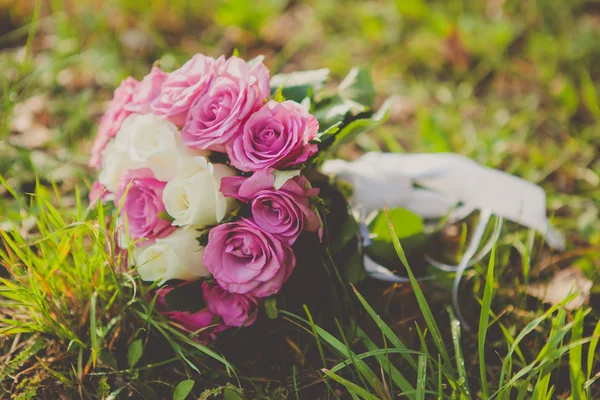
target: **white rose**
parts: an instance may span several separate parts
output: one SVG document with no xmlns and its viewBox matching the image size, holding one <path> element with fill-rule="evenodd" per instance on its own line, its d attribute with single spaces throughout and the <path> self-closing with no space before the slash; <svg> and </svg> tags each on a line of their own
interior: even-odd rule
<svg viewBox="0 0 600 400">
<path fill-rule="evenodd" d="M 196 229 L 188 228 L 190 229 L 178 229 L 168 236 L 164 238 L 158 239 L 153 243 L 149 245 L 136 247 L 134 251 L 134 257 L 138 273 L 142 280 L 147 281 L 160 281 L 161 284 L 169 280 L 175 279 L 184 280 L 194 280 L 210 274 L 203 265 L 203 260 L 204 248 L 200 246 L 197 240 L 199 233 Z"/>
<path fill-rule="evenodd" d="M 234 199 L 225 197 L 220 191 L 221 179 L 226 176 L 232 176 L 236 175 L 233 169 L 223 164 L 211 164 L 206 157 L 195 157 L 191 159 L 185 158 L 180 160 L 177 176 L 166 184 L 163 193 L 163 203 L 168 214 L 174 219 L 173 226 L 187 226 L 191 225 L 206 226 L 214 225 L 223 220 L 227 214 L 232 210 L 235 203 Z"/>
<path fill-rule="evenodd" d="M 100 183 L 106 187 L 110 192 L 115 193 L 118 188 L 120 180 L 126 171 L 135 167 L 131 161 L 127 153 L 118 150 L 115 140 L 111 140 L 102 152 L 102 170 L 100 171 L 98 179 Z"/>
<path fill-rule="evenodd" d="M 177 127 L 168 120 L 149 114 L 132 114 L 125 119 L 116 136 L 116 146 L 120 152 L 126 152 L 135 168 L 150 168 L 157 180 L 167 181 L 176 176 L 178 164 L 177 160 L 182 155 L 192 156 L 203 155 L 208 153 L 186 148 L 181 144 Z"/>
</svg>

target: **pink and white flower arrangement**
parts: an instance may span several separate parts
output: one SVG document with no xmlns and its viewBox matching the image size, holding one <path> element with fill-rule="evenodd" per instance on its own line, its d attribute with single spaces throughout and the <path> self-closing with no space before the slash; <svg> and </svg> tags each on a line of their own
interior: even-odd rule
<svg viewBox="0 0 600 400">
<path fill-rule="evenodd" d="M 252 325 L 259 319 L 262 305 L 270 318 L 277 314 L 272 297 L 278 295 L 295 271 L 312 285 L 315 271 L 303 268 L 342 265 L 347 280 L 360 280 L 366 272 L 379 279 L 395 282 L 404 281 L 381 265 L 394 249 L 386 223 L 377 224 L 384 204 L 411 209 L 428 218 L 446 216 L 458 201 L 467 203 L 470 196 L 439 181 L 463 182 L 462 175 L 448 170 L 467 170 L 509 186 L 519 186 L 523 196 L 500 207 L 498 201 L 486 208 L 498 215 L 548 234 L 550 245 L 562 248 L 562 236 L 551 231 L 543 212 L 543 199 L 539 189 L 498 175 L 496 171 L 474 171 L 479 167 L 454 155 L 406 155 L 371 153 L 356 161 L 326 160 L 342 143 L 382 123 L 388 115 L 390 101 L 373 113 L 374 91 L 368 71 L 355 67 L 336 88 L 322 90 L 328 76 L 328 69 L 280 74 L 272 77 L 260 57 L 247 62 L 237 56 L 213 58 L 198 53 L 176 70 L 168 73 L 156 66 L 140 81 L 128 76 L 118 87 L 101 120 L 88 165 L 98 170 L 98 178 L 90 190 L 90 200 L 115 204 L 119 254 L 126 253 L 130 266 L 140 279 L 151 284 L 157 311 L 200 340 L 214 339 L 220 331 Z M 527 220 L 521 215 L 525 199 L 532 209 Z M 320 170 L 343 179 L 345 184 L 323 175 Z M 291 285 L 309 293 L 311 288 Z M 436 192 L 443 186 L 448 193 Z M 458 289 L 459 273 L 453 290 Z M 417 180 L 426 175 L 430 181 Z"/>
<path fill-rule="evenodd" d="M 247 62 L 235 56 L 215 59 L 198 53 L 174 72 L 166 73 L 156 66 L 140 82 L 130 77 L 121 84 L 101 121 L 89 163 L 100 171 L 91 196 L 113 203 L 119 212 L 119 245 L 129 251 L 130 265 L 141 280 L 156 283 L 160 297 L 160 311 L 183 328 L 192 332 L 203 328 L 210 329 L 211 335 L 231 327 L 245 327 L 255 322 L 261 301 L 279 292 L 296 268 L 296 258 L 293 247 L 300 235 L 322 233 L 322 224 L 314 205 L 319 189 L 313 188 L 304 173 L 307 162 L 320 151 L 316 141 L 319 129 L 317 118 L 309 113 L 307 106 L 271 93 L 269 69 L 259 60 Z M 168 310 L 166 299 L 176 287 L 198 282 L 197 311 Z"/>
</svg>

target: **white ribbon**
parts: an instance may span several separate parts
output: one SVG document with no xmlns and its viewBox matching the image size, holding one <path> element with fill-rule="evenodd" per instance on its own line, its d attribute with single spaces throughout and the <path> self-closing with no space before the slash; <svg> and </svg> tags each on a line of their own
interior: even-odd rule
<svg viewBox="0 0 600 400">
<path fill-rule="evenodd" d="M 402 154 L 371 152 L 354 161 L 332 160 L 325 162 L 322 169 L 324 173 L 332 174 L 349 182 L 354 189 L 350 204 L 364 216 L 381 209 L 386 205 L 390 208 L 404 207 L 425 218 L 438 218 L 449 215 L 449 222 L 461 220 L 476 210 L 480 211 L 479 222 L 458 265 L 450 266 L 429 259 L 431 264 L 443 270 L 456 272 L 453 288 L 453 302 L 460 319 L 464 322 L 458 306 L 458 285 L 465 269 L 485 257 L 498 239 L 499 227 L 494 233 L 493 238 L 477 252 L 492 215 L 512 221 L 533 229 L 544 235 L 549 246 L 560 250 L 564 249 L 564 240 L 561 234 L 552 228 L 546 216 L 546 196 L 542 188 L 523 179 L 483 166 L 464 156 L 448 153 L 426 154 Z M 397 276 L 365 255 L 364 262 L 366 271 L 372 278 L 392 282 L 406 282 L 408 278 Z"/>
<path fill-rule="evenodd" d="M 461 220 L 476 210 L 489 209 L 493 214 L 536 230 L 545 236 L 550 248 L 564 249 L 564 240 L 561 234 L 551 227 L 546 216 L 546 196 L 542 188 L 523 179 L 483 166 L 468 158 L 460 155 L 447 153 L 427 154 L 403 154 L 371 152 L 354 161 L 332 160 L 326 162 L 323 167 L 323 172 L 336 175 L 350 183 L 354 190 L 352 201 L 353 205 L 364 209 L 366 213 L 382 209 L 385 203 L 389 208 L 404 207 L 426 218 L 437 218 L 448 215 L 451 221 Z"/>
</svg>

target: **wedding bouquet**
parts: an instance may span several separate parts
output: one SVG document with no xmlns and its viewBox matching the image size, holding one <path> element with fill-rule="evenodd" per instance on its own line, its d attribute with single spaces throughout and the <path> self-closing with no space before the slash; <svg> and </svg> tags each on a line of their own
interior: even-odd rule
<svg viewBox="0 0 600 400">
<path fill-rule="evenodd" d="M 354 67 L 337 87 L 324 87 L 330 71 L 324 69 L 271 76 L 260 56 L 247 62 L 237 56 L 213 58 L 198 54 L 170 74 L 155 66 L 140 82 L 130 77 L 121 83 L 100 123 L 88 165 L 100 171 L 89 197 L 116 205 L 118 247 L 126 252 L 130 267 L 144 281 L 149 282 L 158 310 L 203 340 L 231 327 L 245 327 L 254 323 L 261 309 L 269 316 L 276 314 L 275 297 L 292 277 L 304 274 L 306 283 L 292 297 L 307 297 L 325 263 L 343 266 L 343 279 L 354 282 L 367 275 L 384 281 L 405 282 L 406 278 L 392 273 L 385 265 L 396 259 L 382 208 L 400 208 L 389 222 L 401 225 L 405 234 L 423 243 L 425 220 L 459 221 L 479 209 L 479 223 L 459 264 L 453 267 L 428 259 L 434 267 L 457 272 L 452 296 L 460 318 L 458 289 L 463 270 L 486 255 L 499 235 L 500 224 L 486 245 L 478 251 L 492 215 L 525 225 L 547 236 L 549 245 L 560 249 L 563 245 L 562 235 L 552 230 L 545 215 L 545 192 L 534 184 L 482 166 L 462 156 L 451 154 L 392 154 L 370 153 L 353 162 L 330 159 L 341 144 L 385 121 L 391 102 L 387 101 L 374 113 L 374 90 L 368 71 Z M 332 291 L 330 286 L 313 292 Z"/>
<path fill-rule="evenodd" d="M 312 235 L 317 238 L 309 247 L 329 245 L 329 240 L 323 241 L 326 214 L 331 202 L 319 197 L 319 186 L 327 188 L 328 181 L 316 171 L 327 154 L 345 138 L 371 128 L 383 120 L 386 110 L 373 114 L 371 110 L 374 97 L 370 78 L 364 70 L 356 69 L 334 90 L 321 91 L 329 73 L 325 69 L 270 77 L 270 73 L 260 57 L 247 62 L 237 56 L 213 58 L 198 53 L 175 71 L 168 73 L 155 66 L 140 82 L 130 77 L 121 83 L 100 123 L 88 165 L 99 170 L 98 180 L 92 187 L 91 198 L 114 203 L 119 220 L 118 247 L 128 251 L 129 265 L 139 277 L 156 288 L 156 304 L 163 313 L 191 332 L 203 331 L 203 337 L 231 327 L 241 327 L 253 324 L 261 305 L 277 294 L 296 269 L 298 252 L 310 252 L 316 250 L 296 243 L 301 235 Z M 351 217 L 346 206 L 342 205 L 342 221 Z"/>
</svg>

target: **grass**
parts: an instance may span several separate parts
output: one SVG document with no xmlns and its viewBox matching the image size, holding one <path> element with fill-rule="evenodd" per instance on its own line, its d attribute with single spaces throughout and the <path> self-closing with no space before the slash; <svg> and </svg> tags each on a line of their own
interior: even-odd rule
<svg viewBox="0 0 600 400">
<path fill-rule="evenodd" d="M 126 261 L 115 249 L 115 225 L 106 225 L 106 212 L 100 203 L 95 209 L 84 209 L 78 196 L 76 209 L 57 209 L 49 201 L 55 196 L 37 185 L 36 192 L 30 195 L 29 209 L 36 209 L 37 218 L 26 239 L 21 225 L 10 231 L 0 231 L 4 248 L 0 253 L 0 259 L 11 276 L 0 279 L 0 310 L 2 314 L 0 336 L 11 339 L 10 350 L 3 355 L 4 368 L 0 378 L 6 392 L 14 392 L 15 387 L 39 387 L 39 395 L 54 396 L 61 393 L 89 398 L 95 395 L 102 398 L 111 393 L 107 390 L 133 392 L 155 391 L 143 381 L 144 372 L 180 361 L 183 369 L 170 379 L 181 379 L 196 372 L 207 372 L 206 359 L 212 359 L 223 368 L 223 374 L 234 377 L 232 367 L 217 351 L 195 341 L 172 326 L 152 310 L 153 302 L 146 302 L 150 295 L 125 269 Z M 165 348 L 172 348 L 173 356 L 164 359 Z M 26 362 L 30 367 L 21 369 Z M 60 385 L 54 388 L 57 379 Z"/>
<path fill-rule="evenodd" d="M 300 2 L 283 0 L 194 2 L 155 0 L 149 4 L 135 1 L 49 2 L 0 0 L 0 175 L 6 180 L 0 189 L 1 257 L 7 270 L 0 285 L 0 382 L 9 397 L 85 398 L 168 397 L 190 390 L 198 398 L 400 398 L 599 398 L 599 371 L 600 160 L 597 154 L 600 138 L 598 7 L 594 2 L 477 1 L 473 0 L 336 2 L 329 0 Z M 338 289 L 340 307 L 326 297 L 283 308 L 277 320 L 260 320 L 254 327 L 224 335 L 211 348 L 198 344 L 159 316 L 140 293 L 145 288 L 124 270 L 112 244 L 110 224 L 104 222 L 110 210 L 86 207 L 85 192 L 95 173 L 85 168 L 91 137 L 114 87 L 127 75 L 142 76 L 157 59 L 166 70 L 174 68 L 193 53 L 230 54 L 236 48 L 246 58 L 265 53 L 267 66 L 274 72 L 327 67 L 339 81 L 354 64 L 371 68 L 380 104 L 391 96 L 390 120 L 337 152 L 341 157 L 353 157 L 364 151 L 453 151 L 540 184 L 548 194 L 548 208 L 554 224 L 567 235 L 568 249 L 554 255 L 530 232 L 508 223 L 492 254 L 465 274 L 460 296 L 463 315 L 473 329 L 466 331 L 449 310 L 452 275 L 429 269 L 422 261 L 430 252 L 451 263 L 458 259 L 475 220 L 441 230 L 432 249 L 414 251 L 405 240 L 395 246 L 412 284 L 401 286 L 366 280 L 354 288 Z M 565 267 L 577 267 L 595 284 L 588 303 L 572 311 L 565 302 L 548 305 L 525 293 L 530 284 L 543 283 Z M 415 279 L 426 271 L 439 279 L 419 285 Z M 345 316 L 334 310 L 350 305 L 352 312 Z"/>
</svg>

